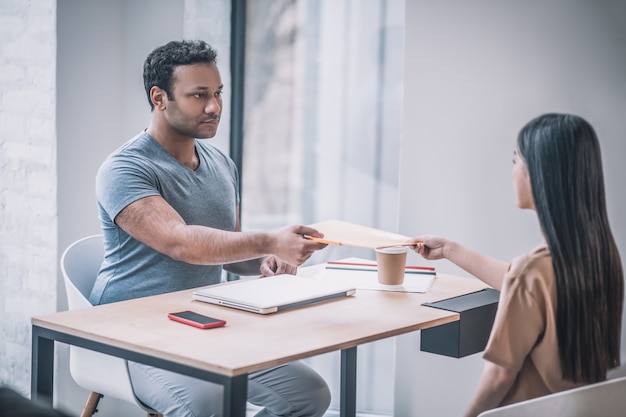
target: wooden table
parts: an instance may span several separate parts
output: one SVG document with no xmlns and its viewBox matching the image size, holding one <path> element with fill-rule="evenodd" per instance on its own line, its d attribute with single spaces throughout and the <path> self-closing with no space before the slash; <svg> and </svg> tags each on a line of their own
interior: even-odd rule
<svg viewBox="0 0 626 417">
<path fill-rule="evenodd" d="M 224 385 L 224 416 L 245 417 L 248 373 L 333 351 L 341 350 L 341 385 L 340 416 L 351 417 L 356 416 L 356 350 L 359 345 L 459 320 L 459 313 L 422 306 L 423 302 L 432 302 L 481 290 L 488 286 L 475 279 L 439 274 L 427 294 L 360 290 L 352 297 L 265 316 L 192 300 L 192 290 L 188 290 L 36 317 L 32 317 L 32 367 L 31 386 L 32 398 L 52 402 L 55 341 L 83 347 L 218 383 Z M 188 309 L 226 320 L 227 326 L 208 330 L 201 330 L 169 320 L 166 313 Z M 300 275 L 312 275 L 324 266 L 302 268 Z"/>
</svg>

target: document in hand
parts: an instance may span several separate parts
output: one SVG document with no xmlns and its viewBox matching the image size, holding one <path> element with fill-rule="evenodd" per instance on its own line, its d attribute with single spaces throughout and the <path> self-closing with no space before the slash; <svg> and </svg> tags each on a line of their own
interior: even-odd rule
<svg viewBox="0 0 626 417">
<path fill-rule="evenodd" d="M 374 249 L 387 246 L 406 245 L 410 237 L 369 227 L 338 220 L 330 220 L 308 225 L 324 234 L 324 238 L 320 239 L 314 238 L 310 239 L 325 243 L 339 245 L 346 245 Z"/>
</svg>

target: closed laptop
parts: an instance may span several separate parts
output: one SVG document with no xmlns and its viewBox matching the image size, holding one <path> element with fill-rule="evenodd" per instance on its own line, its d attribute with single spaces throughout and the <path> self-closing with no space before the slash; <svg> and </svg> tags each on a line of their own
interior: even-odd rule
<svg viewBox="0 0 626 417">
<path fill-rule="evenodd" d="M 216 304 L 262 314 L 267 314 L 305 306 L 326 301 L 354 295 L 356 291 L 355 287 L 331 282 L 285 274 L 269 277 L 239 280 L 210 286 L 194 291 L 193 296 L 195 300 Z"/>
</svg>

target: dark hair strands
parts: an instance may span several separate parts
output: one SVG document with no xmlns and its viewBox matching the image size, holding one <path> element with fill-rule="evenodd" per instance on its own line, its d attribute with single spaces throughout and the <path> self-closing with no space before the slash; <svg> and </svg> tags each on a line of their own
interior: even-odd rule
<svg viewBox="0 0 626 417">
<path fill-rule="evenodd" d="M 574 382 L 592 383 L 605 380 L 607 370 L 619 365 L 623 295 L 623 274 L 620 256 L 609 226 L 606 206 L 600 147 L 595 131 L 588 122 L 578 116 L 562 114 L 545 114 L 530 121 L 519 133 L 518 148 L 528 167 L 533 195 L 540 225 L 552 256 L 557 289 L 557 331 L 563 377 Z"/>
</svg>

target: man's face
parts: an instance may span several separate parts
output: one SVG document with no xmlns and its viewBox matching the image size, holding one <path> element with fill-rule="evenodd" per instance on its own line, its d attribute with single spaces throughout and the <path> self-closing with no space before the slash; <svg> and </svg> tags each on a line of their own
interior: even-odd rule
<svg viewBox="0 0 626 417">
<path fill-rule="evenodd" d="M 181 135 L 201 139 L 215 137 L 222 109 L 222 92 L 223 86 L 219 71 L 215 64 L 200 63 L 196 64 L 179 66 L 174 69 L 171 88 L 173 100 L 166 99 L 165 117 L 172 129 Z"/>
</svg>

